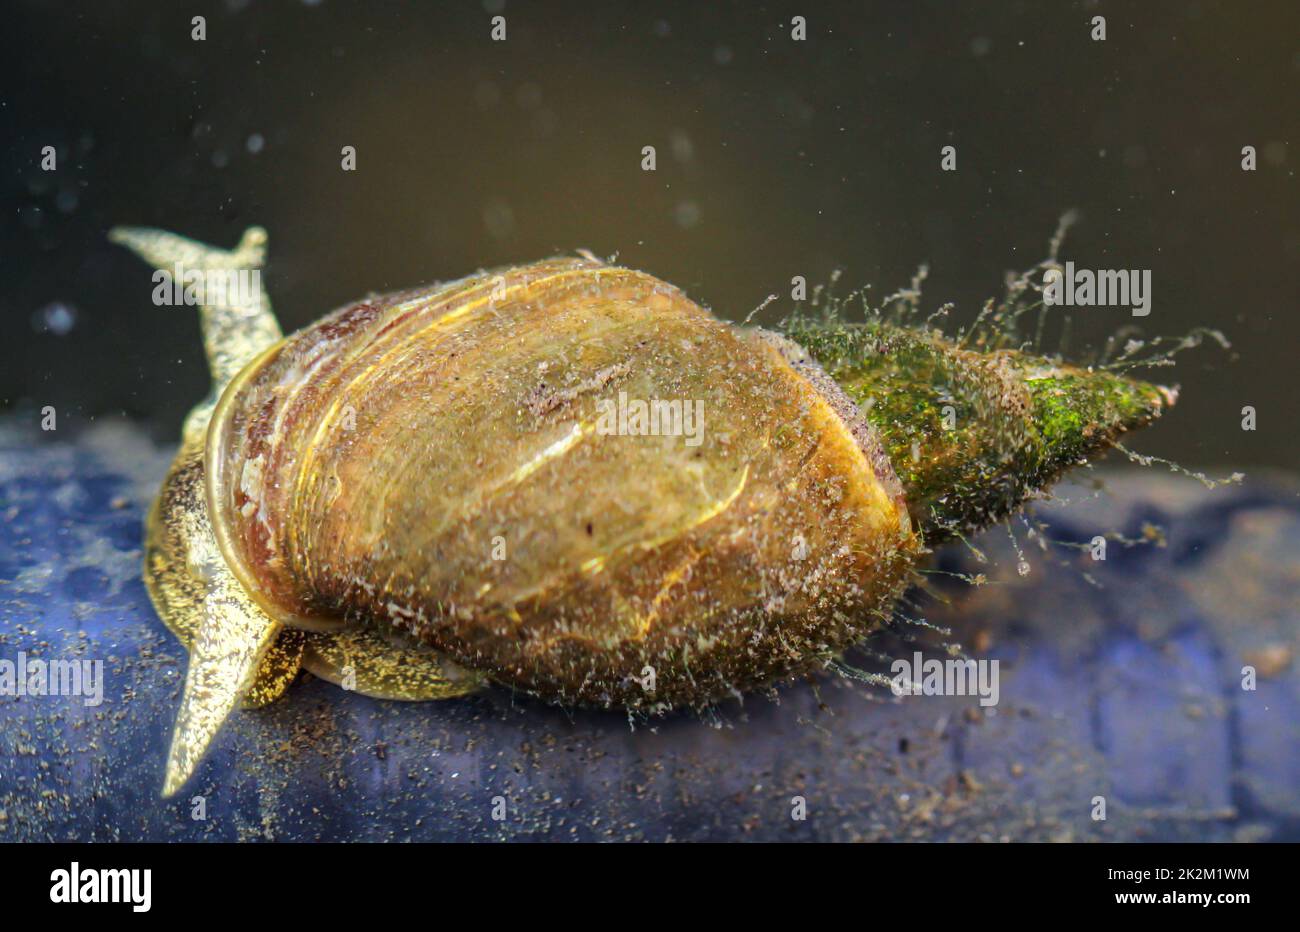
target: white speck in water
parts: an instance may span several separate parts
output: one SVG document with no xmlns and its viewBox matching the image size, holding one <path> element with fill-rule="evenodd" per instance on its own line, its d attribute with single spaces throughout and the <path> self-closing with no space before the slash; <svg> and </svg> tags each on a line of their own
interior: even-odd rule
<svg viewBox="0 0 1300 932">
<path fill-rule="evenodd" d="M 246 139 L 246 149 L 251 154 L 257 154 L 263 150 L 265 142 L 263 136 L 258 133 L 253 133 Z"/>
<path fill-rule="evenodd" d="M 499 199 L 488 203 L 484 208 L 483 215 L 485 225 L 490 235 L 497 239 L 503 239 L 513 233 L 515 228 L 515 220 L 513 212 L 509 205 Z"/>
<path fill-rule="evenodd" d="M 673 155 L 679 162 L 689 162 L 693 159 L 694 151 L 691 140 L 685 131 L 679 129 L 673 131 L 671 135 L 671 147 Z"/>
<path fill-rule="evenodd" d="M 77 312 L 74 306 L 56 300 L 45 306 L 33 316 L 33 326 L 39 332 L 48 332 L 58 336 L 64 336 L 76 326 Z"/>
</svg>

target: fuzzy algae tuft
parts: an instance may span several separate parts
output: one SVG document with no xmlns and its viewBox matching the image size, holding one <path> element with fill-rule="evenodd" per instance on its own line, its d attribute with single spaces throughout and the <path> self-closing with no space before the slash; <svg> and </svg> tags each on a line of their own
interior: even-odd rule
<svg viewBox="0 0 1300 932">
<path fill-rule="evenodd" d="M 1110 448 L 1123 433 L 1148 424 L 1176 399 L 1175 391 L 1104 370 L 1074 367 L 1016 349 L 968 350 L 934 330 L 916 329 L 879 320 L 858 324 L 796 318 L 785 325 L 786 336 L 805 348 L 844 390 L 879 433 L 904 489 L 910 512 L 930 545 L 998 522 L 1073 467 Z"/>
</svg>

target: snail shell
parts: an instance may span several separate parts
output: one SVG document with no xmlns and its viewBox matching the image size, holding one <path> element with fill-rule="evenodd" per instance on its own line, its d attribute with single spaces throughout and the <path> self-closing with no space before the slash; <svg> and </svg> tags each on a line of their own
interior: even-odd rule
<svg viewBox="0 0 1300 932">
<path fill-rule="evenodd" d="M 1014 322 L 1024 308 L 1010 299 L 991 324 L 951 341 L 904 313 L 855 323 L 794 317 L 782 336 L 725 325 L 657 278 L 583 258 L 548 260 L 345 307 L 285 341 L 256 275 L 248 288 L 217 289 L 198 300 L 213 392 L 186 417 L 179 451 L 146 524 L 144 580 L 161 618 L 189 649 L 190 660 L 166 769 L 164 796 L 184 785 L 234 706 L 271 703 L 302 670 L 381 699 L 425 700 L 464 695 L 489 678 L 551 700 L 648 710 L 703 703 L 825 665 L 888 615 L 923 547 L 990 525 L 1173 404 L 1176 392 L 1102 368 L 1083 369 L 1025 352 Z M 118 226 L 109 235 L 164 273 L 172 267 L 231 273 L 263 266 L 267 235 L 255 226 L 228 252 L 159 230 Z"/>
<path fill-rule="evenodd" d="M 301 628 L 346 619 L 402 630 L 491 679 L 558 702 L 643 707 L 702 702 L 810 669 L 861 638 L 890 610 L 921 547 L 896 478 L 872 431 L 840 389 L 787 340 L 721 323 L 672 286 L 643 273 L 574 257 L 509 268 L 438 287 L 379 297 L 341 309 L 269 349 L 241 370 L 223 393 L 207 433 L 204 460 L 208 512 L 225 561 L 270 617 Z M 645 436 L 610 414 L 627 400 L 673 402 L 704 416 L 698 436 Z"/>
</svg>

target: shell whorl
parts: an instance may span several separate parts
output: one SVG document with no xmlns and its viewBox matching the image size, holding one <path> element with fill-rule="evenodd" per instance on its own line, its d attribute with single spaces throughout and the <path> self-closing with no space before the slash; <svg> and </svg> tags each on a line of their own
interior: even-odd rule
<svg viewBox="0 0 1300 932">
<path fill-rule="evenodd" d="M 673 287 L 646 274 L 574 257 L 486 273 L 448 285 L 377 298 L 338 311 L 268 351 L 231 382 L 211 426 L 206 458 L 211 512 L 236 573 L 283 619 L 350 616 L 408 631 L 472 668 L 554 700 L 635 706 L 701 701 L 806 669 L 861 637 L 895 600 L 919 544 L 888 462 L 829 390 L 769 338 L 719 322 Z M 601 420 L 627 399 L 701 405 L 700 437 L 637 435 Z M 651 691 L 643 683 L 647 666 L 655 671 Z"/>
</svg>

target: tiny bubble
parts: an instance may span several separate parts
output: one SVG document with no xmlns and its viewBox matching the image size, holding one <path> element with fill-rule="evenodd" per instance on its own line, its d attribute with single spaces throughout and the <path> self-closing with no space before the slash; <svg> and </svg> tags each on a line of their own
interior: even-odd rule
<svg viewBox="0 0 1300 932">
<path fill-rule="evenodd" d="M 677 225 L 684 229 L 692 228 L 700 222 L 701 216 L 701 211 L 698 205 L 692 201 L 682 201 L 675 207 L 674 214 Z"/>
<path fill-rule="evenodd" d="M 484 222 L 490 235 L 497 239 L 503 239 L 509 236 L 515 230 L 515 220 L 513 212 L 508 204 L 498 199 L 488 203 L 485 207 L 483 212 Z"/>
<path fill-rule="evenodd" d="M 37 330 L 51 333 L 57 336 L 63 336 L 70 332 L 75 326 L 77 314 L 75 308 L 62 302 L 55 301 L 47 305 L 36 314 L 33 322 Z"/>
<path fill-rule="evenodd" d="M 693 158 L 694 152 L 693 145 L 688 135 L 683 130 L 676 130 L 672 133 L 671 140 L 671 146 L 674 157 L 679 161 L 684 162 L 690 162 Z"/>
</svg>

